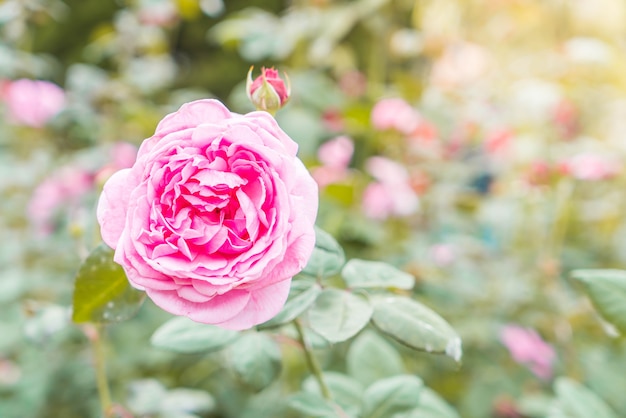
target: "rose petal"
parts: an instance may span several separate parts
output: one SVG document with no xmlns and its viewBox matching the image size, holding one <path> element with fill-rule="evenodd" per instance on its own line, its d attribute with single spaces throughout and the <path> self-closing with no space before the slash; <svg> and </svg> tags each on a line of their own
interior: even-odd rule
<svg viewBox="0 0 626 418">
<path fill-rule="evenodd" d="M 184 104 L 179 110 L 166 116 L 157 126 L 155 135 L 163 136 L 173 132 L 195 127 L 202 124 L 211 123 L 218 123 L 231 117 L 231 112 L 219 101 L 212 99 L 206 99 Z"/>
<path fill-rule="evenodd" d="M 247 305 L 235 316 L 228 320 L 216 324 L 223 328 L 235 330 L 243 330 L 264 322 L 272 318 L 279 313 L 286 302 L 290 287 L 291 280 L 285 280 L 269 286 L 251 291 L 251 296 Z"/>
<path fill-rule="evenodd" d="M 219 324 L 229 320 L 238 315 L 248 304 L 251 298 L 250 292 L 242 290 L 232 290 L 222 295 L 214 297 L 205 302 L 199 303 L 188 300 L 180 297 L 177 291 L 159 290 L 147 288 L 146 292 L 156 305 L 160 307 L 166 311 L 176 315 L 183 315 L 188 317 L 195 321 L 210 324 Z"/>
<path fill-rule="evenodd" d="M 98 203 L 97 212 L 97 218 L 101 228 L 101 234 L 104 242 L 112 248 L 115 249 L 126 223 L 126 214 L 132 185 L 128 183 L 131 180 L 130 169 L 123 169 L 113 174 L 105 184 Z"/>
</svg>

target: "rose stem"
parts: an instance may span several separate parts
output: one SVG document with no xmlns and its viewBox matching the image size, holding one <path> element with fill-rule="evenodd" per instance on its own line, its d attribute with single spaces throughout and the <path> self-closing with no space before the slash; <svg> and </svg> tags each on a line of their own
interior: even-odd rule
<svg viewBox="0 0 626 418">
<path fill-rule="evenodd" d="M 103 335 L 104 327 L 101 325 L 96 325 L 96 334 L 92 341 L 93 341 L 94 358 L 95 362 L 97 385 L 103 416 L 108 417 L 112 404 L 110 392 L 107 379 Z"/>
<path fill-rule="evenodd" d="M 299 320 L 295 319 L 293 322 L 298 334 L 299 340 L 301 344 L 304 351 L 306 360 L 309 368 L 313 375 L 317 381 L 320 388 L 322 394 L 324 398 L 328 400 L 332 400 L 332 396 L 324 380 L 321 369 L 317 360 L 313 354 L 311 349 L 306 340 L 302 326 Z"/>
</svg>

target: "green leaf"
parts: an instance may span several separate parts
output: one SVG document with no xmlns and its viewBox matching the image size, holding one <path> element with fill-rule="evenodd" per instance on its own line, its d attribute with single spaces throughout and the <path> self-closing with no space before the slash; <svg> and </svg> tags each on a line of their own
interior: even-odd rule
<svg viewBox="0 0 626 418">
<path fill-rule="evenodd" d="M 233 344 L 230 349 L 230 362 L 234 371 L 243 382 L 252 389 L 256 391 L 260 391 L 272 383 L 280 373 L 281 367 L 281 352 L 279 347 L 275 341 L 266 334 L 265 333 L 246 333 Z"/>
<path fill-rule="evenodd" d="M 438 394 L 428 387 L 424 387 L 419 396 L 419 406 L 411 411 L 394 416 L 394 418 L 460 418 L 457 412 L 441 398 Z"/>
<path fill-rule="evenodd" d="M 350 416 L 358 416 L 361 407 L 364 390 L 364 386 L 358 381 L 341 373 L 328 371 L 323 373 L 324 380 L 331 394 L 334 401 Z M 309 376 L 303 383 L 303 389 L 307 392 L 314 393 L 321 396 L 321 391 L 318 382 L 313 376 Z"/>
<path fill-rule="evenodd" d="M 340 418 L 338 411 L 339 408 L 315 393 L 309 392 L 299 392 L 289 398 L 288 404 L 290 408 L 294 409 L 307 417 L 324 418 Z"/>
<path fill-rule="evenodd" d="M 298 290 L 293 284 L 290 290 L 290 294 L 288 299 L 282 310 L 272 319 L 258 326 L 259 329 L 271 328 L 285 324 L 295 319 L 310 307 L 315 301 L 317 297 L 321 292 L 321 287 L 316 283 L 314 283 L 304 290 Z"/>
<path fill-rule="evenodd" d="M 401 375 L 380 380 L 374 383 L 365 390 L 364 398 L 362 418 L 386 418 L 390 417 L 394 414 L 410 410 L 418 406 L 419 398 L 423 385 L 422 381 L 418 377 L 410 375 Z"/>
<path fill-rule="evenodd" d="M 159 411 L 162 416 L 172 417 L 176 414 L 196 413 L 200 413 L 204 414 L 215 409 L 216 402 L 210 394 L 202 390 L 198 390 L 183 388 L 178 388 L 169 391 L 160 401 L 160 407 Z"/>
<path fill-rule="evenodd" d="M 572 277 L 581 282 L 584 286 L 584 290 L 591 300 L 594 306 L 606 320 L 615 325 L 622 334 L 626 334 L 626 271 L 610 269 L 602 270 L 576 270 L 572 272 Z"/>
<path fill-rule="evenodd" d="M 368 385 L 378 380 L 400 374 L 404 373 L 404 367 L 401 356 L 392 346 L 376 333 L 367 330 L 362 333 L 353 341 L 347 354 L 346 360 L 348 373 L 362 383 Z"/>
<path fill-rule="evenodd" d="M 416 301 L 405 297 L 395 296 L 381 297 L 374 300 L 374 312 L 372 316 L 372 322 L 379 330 L 403 344 L 415 349 L 433 353 L 446 354 L 459 362 L 462 354 L 461 340 L 452 327 L 436 313 L 429 308 Z"/>
<path fill-rule="evenodd" d="M 351 259 L 344 267 L 341 274 L 349 288 L 381 288 L 412 289 L 415 281 L 413 276 L 396 268 L 395 267 L 383 262 L 362 260 L 358 259 Z"/>
<path fill-rule="evenodd" d="M 555 390 L 557 397 L 550 409 L 547 418 L 617 418 L 615 414 L 600 397 L 582 385 L 575 381 L 565 377 L 557 378 L 555 385 Z"/>
<path fill-rule="evenodd" d="M 215 351 L 221 349 L 234 341 L 238 338 L 239 333 L 235 331 L 220 328 L 213 325 L 197 323 L 186 317 L 176 317 L 171 319 L 157 329 L 153 334 L 151 338 L 152 345 L 156 347 L 181 353 L 194 353 Z"/>
<path fill-rule="evenodd" d="M 345 262 L 345 257 L 343 249 L 331 235 L 315 226 L 316 242 L 312 255 L 302 273 L 315 277 L 328 277 L 340 272 Z"/>
<path fill-rule="evenodd" d="M 208 393 L 204 391 L 182 388 L 178 388 L 168 391 L 161 383 L 154 379 L 136 380 L 130 384 L 130 392 L 126 403 L 133 413 L 143 416 L 160 416 L 169 417 L 196 416 L 191 413 L 205 413 L 214 409 L 216 404 L 214 398 Z"/>
<path fill-rule="evenodd" d="M 318 296 L 314 304 L 308 313 L 309 323 L 311 328 L 329 341 L 333 343 L 344 341 L 358 333 L 368 322 L 372 314 L 372 307 L 367 299 L 353 294 L 343 290 L 329 288 L 322 291 Z"/>
<path fill-rule="evenodd" d="M 73 311 L 72 320 L 78 323 L 88 322 L 99 323 L 106 323 L 121 322 L 135 315 L 145 298 L 145 293 L 134 289 L 129 283 L 122 267 L 113 261 L 114 250 L 102 244 L 92 251 L 80 267 L 76 277 L 73 298 Z"/>
</svg>

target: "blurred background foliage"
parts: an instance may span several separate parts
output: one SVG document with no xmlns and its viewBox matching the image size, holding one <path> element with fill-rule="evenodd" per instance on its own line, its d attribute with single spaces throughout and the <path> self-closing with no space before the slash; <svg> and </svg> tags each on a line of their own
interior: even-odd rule
<svg viewBox="0 0 626 418">
<path fill-rule="evenodd" d="M 0 211 L 0 417 L 97 417 L 99 409 L 87 329 L 70 324 L 71 291 L 78 264 L 99 241 L 94 207 L 102 183 L 112 171 L 132 164 L 133 152 L 164 115 L 193 98 L 217 97 L 238 113 L 251 110 L 244 89 L 248 67 L 274 66 L 288 73 L 293 85 L 292 100 L 276 117 L 281 125 L 300 145 L 300 155 L 322 185 L 319 224 L 339 240 L 349 256 L 387 261 L 416 276 L 415 297 L 440 312 L 461 335 L 464 347 L 463 364 L 397 347 L 405 372 L 417 374 L 466 418 L 587 416 L 554 412 L 555 392 L 577 391 L 566 384 L 552 385 L 558 375 L 583 383 L 621 416 L 626 416 L 625 386 L 626 345 L 612 327 L 599 318 L 568 276 L 572 268 L 622 268 L 626 267 L 625 177 L 626 133 L 626 4 L 620 0 L 294 0 L 290 1 L 194 0 L 5 0 L 0 3 Z M 110 327 L 106 346 L 113 397 L 140 416 L 272 417 L 299 416 L 276 400 L 300 387 L 306 372 L 300 351 L 284 342 L 282 379 L 258 393 L 242 384 L 224 364 L 223 353 L 178 355 L 150 347 L 150 336 L 169 316 L 147 302 L 133 320 Z M 64 89 L 63 107 L 39 126 L 20 122 L 11 103 L 10 86 L 18 79 L 48 80 Z M 544 339 L 555 353 L 542 377 L 516 361 L 501 333 L 510 323 L 535 330 L 542 338 L 514 342 L 540 353 Z M 372 109 L 384 98 L 400 98 L 414 111 L 398 126 L 377 123 Z M 340 137 L 344 135 L 354 148 L 339 166 L 321 154 L 320 146 Z M 347 342 L 319 352 L 325 368 L 342 370 Z M 161 409 L 149 409 L 157 400 L 179 398 L 197 409 L 173 411 L 167 401 Z M 372 163 L 374 155 L 393 161 L 399 168 Z M 372 209 L 380 201 L 400 203 Z M 385 193 L 375 195 L 372 183 Z"/>
</svg>

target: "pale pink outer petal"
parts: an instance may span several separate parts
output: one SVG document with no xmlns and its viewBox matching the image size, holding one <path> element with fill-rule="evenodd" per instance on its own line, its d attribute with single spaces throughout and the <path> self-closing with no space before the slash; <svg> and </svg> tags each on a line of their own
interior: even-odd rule
<svg viewBox="0 0 626 418">
<path fill-rule="evenodd" d="M 176 290 L 159 290 L 146 288 L 146 292 L 152 301 L 158 306 L 165 310 L 175 315 L 183 315 L 188 317 L 195 321 L 210 324 L 220 324 L 230 320 L 235 317 L 243 314 L 242 310 L 245 310 L 250 303 L 252 296 L 250 292 L 242 290 L 232 290 L 222 295 L 215 297 L 208 301 L 199 303 L 189 301 L 180 297 Z M 254 324 L 246 326 L 248 328 Z"/>
<path fill-rule="evenodd" d="M 289 137 L 280 127 L 274 118 L 269 113 L 262 111 L 255 111 L 239 117 L 243 119 L 240 121 L 245 123 L 254 129 L 257 133 L 264 141 L 265 145 L 271 148 L 285 153 L 291 156 L 295 156 L 298 149 L 298 144 Z"/>
<path fill-rule="evenodd" d="M 218 123 L 226 119 L 233 117 L 233 114 L 219 101 L 212 99 L 203 99 L 184 104 L 179 110 L 165 116 L 156 128 L 155 135 L 159 136 L 163 136 L 172 132 L 192 128 L 205 123 Z"/>
<path fill-rule="evenodd" d="M 105 184 L 97 206 L 97 218 L 101 228 L 101 234 L 104 241 L 107 245 L 114 249 L 116 248 L 123 231 L 126 224 L 126 214 L 130 196 L 134 184 L 129 184 L 131 169 L 123 169 L 113 174 Z"/>
<path fill-rule="evenodd" d="M 247 329 L 264 322 L 272 318 L 280 312 L 287 299 L 290 287 L 291 280 L 283 280 L 272 285 L 252 291 L 250 299 L 248 303 L 237 315 L 226 321 L 215 324 L 223 328 L 235 330 L 242 330 Z M 192 319 L 202 322 L 197 317 Z"/>
<path fill-rule="evenodd" d="M 265 285 L 292 277 L 304 268 L 313 251 L 315 244 L 315 238 L 314 225 L 317 214 L 319 197 L 317 185 L 300 160 L 295 160 L 296 172 L 291 198 L 291 216 L 289 220 L 291 224 L 291 229 L 288 234 L 289 243 L 282 262 L 272 268 L 265 271 L 263 282 Z"/>
</svg>

